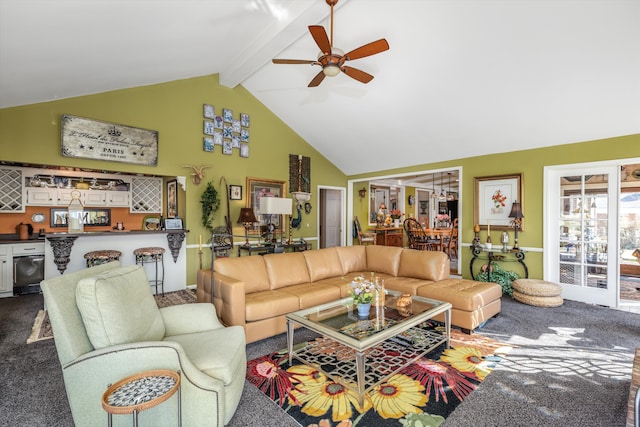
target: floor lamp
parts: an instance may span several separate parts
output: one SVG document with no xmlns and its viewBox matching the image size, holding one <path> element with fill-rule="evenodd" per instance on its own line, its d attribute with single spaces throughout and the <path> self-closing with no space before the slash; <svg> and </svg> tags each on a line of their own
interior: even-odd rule
<svg viewBox="0 0 640 427">
<path fill-rule="evenodd" d="M 266 197 L 260 197 L 258 213 L 262 215 L 291 215 L 292 211 L 292 199 L 288 198 Z M 280 244 L 283 241 L 284 219 L 281 223 L 281 235 Z"/>
</svg>

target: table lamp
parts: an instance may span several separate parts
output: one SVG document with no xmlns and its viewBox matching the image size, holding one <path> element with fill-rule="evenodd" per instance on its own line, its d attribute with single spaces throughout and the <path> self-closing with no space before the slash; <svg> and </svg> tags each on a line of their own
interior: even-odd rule
<svg viewBox="0 0 640 427">
<path fill-rule="evenodd" d="M 517 200 L 512 203 L 511 211 L 508 218 L 513 218 L 512 223 L 514 227 L 515 234 L 514 239 L 514 243 L 513 250 L 519 250 L 518 241 L 518 231 L 521 225 L 522 220 L 524 217 L 522 210 L 521 205 Z"/>
<path fill-rule="evenodd" d="M 248 237 L 248 232 L 251 227 L 253 223 L 257 222 L 254 212 L 252 208 L 241 208 L 239 216 L 237 223 L 244 225 L 245 229 L 245 233 L 246 241 L 245 245 L 248 246 L 250 245 Z"/>
<path fill-rule="evenodd" d="M 292 199 L 288 198 L 268 197 L 262 196 L 259 201 L 259 208 L 258 212 L 261 214 L 274 215 L 291 215 L 292 211 Z M 283 228 L 281 225 L 281 242 L 283 238 Z M 285 224 L 284 219 L 280 224 Z"/>
</svg>

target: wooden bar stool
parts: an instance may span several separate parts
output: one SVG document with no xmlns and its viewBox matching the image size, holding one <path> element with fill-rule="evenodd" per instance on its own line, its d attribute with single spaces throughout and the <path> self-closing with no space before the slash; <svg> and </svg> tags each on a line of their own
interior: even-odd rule
<svg viewBox="0 0 640 427">
<path fill-rule="evenodd" d="M 153 280 L 149 280 L 150 284 L 155 287 L 155 293 L 157 296 L 158 290 L 158 286 L 160 286 L 163 297 L 164 295 L 164 277 L 165 277 L 163 256 L 165 252 L 165 249 L 161 247 L 142 247 L 134 250 L 135 260 L 136 264 L 142 265 L 144 269 L 144 264 L 154 263 L 155 269 L 155 277 Z M 162 278 L 159 278 L 158 271 L 158 265 L 160 264 L 162 272 Z"/>
<path fill-rule="evenodd" d="M 87 267 L 92 267 L 96 265 L 102 264 L 118 260 L 122 254 L 120 251 L 114 250 L 99 250 L 97 251 L 92 251 L 84 254 L 84 259 L 85 257 Z"/>
</svg>

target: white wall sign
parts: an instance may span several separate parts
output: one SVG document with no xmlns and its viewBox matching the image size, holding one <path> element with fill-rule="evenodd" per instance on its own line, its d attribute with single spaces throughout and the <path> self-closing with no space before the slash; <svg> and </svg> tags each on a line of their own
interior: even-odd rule
<svg viewBox="0 0 640 427">
<path fill-rule="evenodd" d="M 157 166 L 158 156 L 158 132 L 144 129 L 67 115 L 63 115 L 61 122 L 62 156 L 93 159 L 139 164 L 150 166 Z"/>
</svg>

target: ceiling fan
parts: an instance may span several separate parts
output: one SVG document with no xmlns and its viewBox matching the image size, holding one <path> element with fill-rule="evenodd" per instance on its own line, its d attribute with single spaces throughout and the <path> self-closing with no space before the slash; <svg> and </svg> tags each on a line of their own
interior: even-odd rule
<svg viewBox="0 0 640 427">
<path fill-rule="evenodd" d="M 326 76 L 332 77 L 337 75 L 342 71 L 347 75 L 363 83 L 367 83 L 375 77 L 361 70 L 345 65 L 345 62 L 373 55 L 389 49 L 389 45 L 385 39 L 381 39 L 364 45 L 345 54 L 343 51 L 333 46 L 333 13 L 334 7 L 338 0 L 325 0 L 327 4 L 331 7 L 330 24 L 330 32 L 331 38 L 328 37 L 326 31 L 323 26 L 312 25 L 308 27 L 313 38 L 320 49 L 317 60 L 272 59 L 273 63 L 278 64 L 302 64 L 319 65 L 323 68 L 309 83 L 308 87 L 316 87 L 323 81 Z"/>
</svg>

